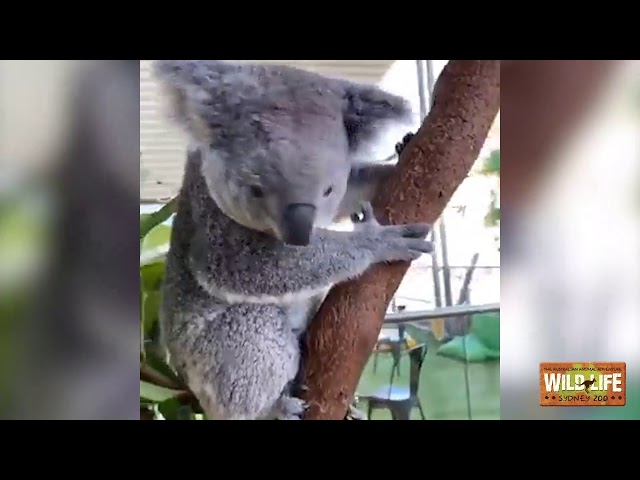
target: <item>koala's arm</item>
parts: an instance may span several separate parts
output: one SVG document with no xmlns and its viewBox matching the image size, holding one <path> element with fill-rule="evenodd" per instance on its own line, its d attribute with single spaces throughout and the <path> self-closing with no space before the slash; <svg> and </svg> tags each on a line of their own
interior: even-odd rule
<svg viewBox="0 0 640 480">
<path fill-rule="evenodd" d="M 403 260 L 411 261 L 432 250 L 432 245 L 424 239 L 430 228 L 425 224 L 390 226 L 381 226 L 373 219 L 353 232 L 344 232 L 321 230 L 315 232 L 309 245 L 304 247 L 287 246 L 268 236 L 242 235 L 222 240 L 211 239 L 205 230 L 199 230 L 191 242 L 190 267 L 198 282 L 209 294 L 233 303 L 243 302 L 258 303 L 286 303 L 321 293 L 333 285 L 358 276 L 374 263 Z"/>
</svg>

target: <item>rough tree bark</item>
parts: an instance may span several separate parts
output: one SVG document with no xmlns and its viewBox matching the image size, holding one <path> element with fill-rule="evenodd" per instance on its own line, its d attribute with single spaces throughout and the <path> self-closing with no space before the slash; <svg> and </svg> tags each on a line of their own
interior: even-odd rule
<svg viewBox="0 0 640 480">
<path fill-rule="evenodd" d="M 433 107 L 419 130 L 400 155 L 398 172 L 391 178 L 372 203 L 378 220 L 382 224 L 425 222 L 434 223 L 441 214 L 454 193 L 465 178 L 477 158 L 500 106 L 500 60 L 451 60 L 444 69 L 436 84 Z M 309 406 L 305 420 L 341 420 L 345 418 L 366 362 L 374 347 L 382 325 L 386 309 L 410 265 L 407 261 L 373 266 L 357 280 L 342 284 L 332 289 L 313 321 L 307 336 L 307 352 L 304 369 L 304 383 L 308 388 L 304 396 Z"/>
</svg>

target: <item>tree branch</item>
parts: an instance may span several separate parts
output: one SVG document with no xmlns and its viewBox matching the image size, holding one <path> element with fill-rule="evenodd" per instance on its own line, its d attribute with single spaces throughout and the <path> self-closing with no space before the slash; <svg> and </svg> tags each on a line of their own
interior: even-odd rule
<svg viewBox="0 0 640 480">
<path fill-rule="evenodd" d="M 444 69 L 436 84 L 433 107 L 426 120 L 400 156 L 397 171 L 372 202 L 379 222 L 385 224 L 424 222 L 435 223 L 454 193 L 467 175 L 477 158 L 500 106 L 500 60 L 451 60 Z M 345 418 L 363 370 L 374 347 L 382 325 L 386 309 L 410 265 L 407 261 L 398 263 L 375 265 L 357 280 L 345 283 L 333 288 L 311 324 L 307 337 L 303 382 L 309 388 L 303 396 L 310 406 L 304 419 L 341 420 Z"/>
</svg>

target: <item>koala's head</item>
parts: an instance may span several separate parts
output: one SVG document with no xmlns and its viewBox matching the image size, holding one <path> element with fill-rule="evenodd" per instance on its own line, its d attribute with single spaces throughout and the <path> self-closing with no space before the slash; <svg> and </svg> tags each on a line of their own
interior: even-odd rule
<svg viewBox="0 0 640 480">
<path fill-rule="evenodd" d="M 171 114 L 186 130 L 194 143 L 203 152 L 202 173 L 212 197 L 221 210 L 232 219 L 249 228 L 269 233 L 291 245 L 307 245 L 314 227 L 329 225 L 335 219 L 339 205 L 345 193 L 353 160 L 362 149 L 377 138 L 388 122 L 410 120 L 412 111 L 406 101 L 372 86 L 356 84 L 284 66 L 248 64 L 209 60 L 163 60 L 155 62 L 155 72 L 170 100 Z"/>
</svg>

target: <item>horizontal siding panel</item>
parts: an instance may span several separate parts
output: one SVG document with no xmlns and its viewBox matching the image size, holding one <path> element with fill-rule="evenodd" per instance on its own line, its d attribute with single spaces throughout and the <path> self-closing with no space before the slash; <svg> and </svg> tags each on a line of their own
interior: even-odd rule
<svg viewBox="0 0 640 480">
<path fill-rule="evenodd" d="M 154 157 L 154 160 L 149 161 L 148 159 L 146 162 L 147 165 L 153 165 L 155 159 L 159 160 L 169 158 L 173 158 L 177 154 L 181 155 L 185 154 L 184 145 L 180 146 L 168 147 L 161 147 L 141 148 L 140 150 L 143 157 L 145 156 Z"/>
<path fill-rule="evenodd" d="M 327 74 L 332 74 L 344 78 L 349 78 L 350 76 L 367 77 L 376 83 L 388 69 L 395 60 L 234 60 L 243 63 L 254 63 L 277 64 L 287 65 Z M 141 62 L 141 71 L 140 75 L 141 83 L 146 82 L 153 83 L 153 77 L 150 69 L 151 61 L 145 60 Z"/>
<path fill-rule="evenodd" d="M 185 142 L 173 140 L 174 139 L 164 139 L 162 140 L 150 138 L 146 138 L 140 142 L 140 151 L 145 152 L 150 152 L 170 150 L 180 150 L 184 148 Z"/>
</svg>

